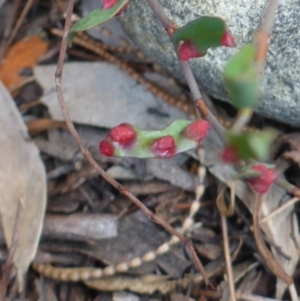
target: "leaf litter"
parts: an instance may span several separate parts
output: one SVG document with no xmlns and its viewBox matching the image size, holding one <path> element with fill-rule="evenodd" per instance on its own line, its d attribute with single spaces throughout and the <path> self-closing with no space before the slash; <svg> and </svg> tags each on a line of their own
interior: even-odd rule
<svg viewBox="0 0 300 301">
<path fill-rule="evenodd" d="M 0 147 L 1 151 L 0 162 L 0 205 L 1 219 L 7 245 L 10 246 L 19 200 L 23 200 L 24 204 L 24 210 L 21 229 L 20 230 L 19 239 L 13 262 L 17 270 L 18 280 L 22 283 L 23 276 L 35 256 L 41 232 L 46 205 L 47 192 L 46 175 L 44 165 L 40 157 L 39 150 L 30 139 L 27 133 L 27 129 L 11 97 L 5 87 L 0 82 L 0 121 L 2 130 L 0 136 Z"/>
<path fill-rule="evenodd" d="M 136 208 L 102 181 L 93 170 L 85 165 L 83 158 L 63 124 L 54 89 L 53 75 L 56 65 L 36 67 L 34 71 L 36 80 L 42 84 L 44 91 L 42 102 L 49 108 L 48 112 L 39 102 L 26 105 L 25 113 L 27 122 L 35 141 L 42 153 L 48 176 L 49 213 L 53 210 L 57 216 L 47 214 L 48 221 L 52 219 L 61 233 L 52 228 L 42 235 L 42 242 L 39 253 L 42 262 L 48 262 L 67 267 L 74 266 L 102 267 L 145 254 L 167 240 L 167 236 L 159 228 L 152 224 L 140 213 L 135 212 Z M 146 176 L 141 177 L 134 166 L 144 163 L 112 158 L 104 158 L 98 154 L 98 142 L 107 134 L 107 130 L 124 120 L 148 129 L 161 128 L 169 124 L 171 119 L 186 118 L 186 114 L 174 108 L 147 92 L 133 80 L 110 64 L 93 62 L 87 63 L 72 62 L 66 64 L 66 72 L 64 82 L 65 95 L 74 121 L 84 141 L 93 152 L 98 162 L 126 184 L 139 187 L 136 191 L 147 205 L 157 210 L 168 211 L 164 216 L 175 225 L 180 225 L 188 214 L 188 210 L 193 198 L 191 194 L 199 184 L 198 176 L 191 172 L 195 163 L 195 154 L 180 156 L 162 163 L 158 160 L 146 160 L 147 169 Z M 198 286 L 191 287 L 192 282 L 198 283 L 202 282 L 201 275 L 194 275 L 193 265 L 180 246 L 171 252 L 137 269 L 132 269 L 126 274 L 85 282 L 100 291 L 94 300 L 102 299 L 106 296 L 103 291 L 131 290 L 143 294 L 152 294 L 156 298 L 162 298 L 154 292 L 171 293 L 178 287 L 192 291 L 192 297 L 196 298 L 207 293 Z M 216 296 L 223 296 L 223 300 L 228 300 L 227 281 L 222 284 L 220 280 L 225 272 L 225 262 L 221 256 L 222 248 L 220 237 L 218 215 L 214 202 L 215 178 L 229 185 L 234 171 L 217 163 L 219 147 L 212 132 L 203 146 L 207 150 L 204 162 L 210 173 L 205 184 L 207 191 L 196 219 L 198 223 L 190 234 L 200 257 L 206 261 L 205 269 L 214 282 L 219 284 Z M 299 235 L 296 218 L 292 206 L 261 224 L 274 256 L 290 274 L 297 268 Z M 233 246 L 240 245 L 232 256 L 233 271 L 241 275 L 236 283 L 237 293 L 243 287 L 237 282 L 242 280 L 244 288 L 248 283 L 251 289 L 241 291 L 244 295 L 253 296 L 259 284 L 250 275 L 261 275 L 268 280 L 265 284 L 265 296 L 270 296 L 269 286 L 273 278 L 264 271 L 258 272 L 257 267 L 258 263 L 253 255 L 258 250 L 250 248 L 247 239 L 254 242 L 249 230 L 246 234 L 240 235 L 241 225 L 236 221 L 231 221 L 230 244 Z M 110 214 L 112 226 L 116 227 L 116 217 L 119 215 L 117 237 L 97 238 L 97 229 L 88 234 L 88 229 L 93 225 L 101 226 L 101 213 Z M 289 200 L 284 191 L 274 187 L 263 206 L 261 215 L 266 216 Z M 235 192 L 238 197 L 252 213 L 254 201 L 252 192 L 242 183 L 238 183 Z M 277 280 L 276 298 L 281 298 L 286 286 Z M 78 53 L 70 51 L 70 62 L 87 53 L 77 48 Z M 149 67 L 137 66 L 138 73 L 145 69 L 144 76 L 150 78 L 147 74 Z M 148 182 L 157 179 L 157 187 L 148 188 Z M 76 222 L 82 215 L 88 222 L 84 225 Z M 99 82 L 99 65 L 104 66 L 102 77 Z M 174 85 L 162 87 L 172 94 Z M 117 83 L 119 78 L 119 82 L 111 91 L 105 90 L 108 86 Z M 78 292 L 73 286 L 68 284 L 73 295 Z M 57 293 L 47 284 L 53 298 Z M 67 216 L 74 219 L 70 225 L 67 221 Z M 180 85 L 176 85 L 177 88 L 187 95 Z M 78 293 L 78 298 L 84 299 L 84 294 Z M 121 294 L 118 298 L 123 300 L 127 298 Z M 235 229 L 238 234 L 238 239 L 233 235 Z M 112 75 L 105 79 L 105 72 Z M 124 102 L 120 108 L 120 97 Z M 243 213 L 248 214 L 247 209 L 242 209 Z M 207 232 L 202 229 L 209 229 L 213 234 Z M 168 206 L 161 206 L 167 200 Z M 164 79 L 165 73 L 158 76 Z M 159 79 L 156 84 L 160 84 L 163 80 Z M 38 288 L 40 296 L 43 289 Z M 173 193 L 168 195 L 170 187 Z M 98 85 L 102 82 L 106 87 Z M 117 298 L 115 294 L 109 298 Z M 240 263 L 235 263 L 237 257 Z"/>
<path fill-rule="evenodd" d="M 269 220 L 261 226 L 269 241 L 273 243 L 272 250 L 273 255 L 285 270 L 289 274 L 293 274 L 299 259 L 299 254 L 297 245 L 299 245 L 300 239 L 299 231 L 294 212 L 293 207 L 289 207 L 280 214 Z M 220 163 L 218 165 L 218 151 L 219 147 L 216 141 L 218 141 L 215 133 L 211 130 L 210 137 L 203 142 L 204 147 L 210 149 L 210 152 L 206 152 L 206 156 L 203 163 L 207 166 L 209 166 L 209 171 L 221 181 L 231 186 L 232 178 L 236 171 L 231 166 Z M 273 185 L 267 194 L 262 205 L 262 216 L 267 216 L 290 199 L 285 190 L 275 185 Z M 243 202 L 250 211 L 253 212 L 254 206 L 254 194 L 244 183 L 238 182 L 235 186 L 235 193 Z M 276 298 L 280 299 L 282 296 L 286 287 L 287 286 L 278 278 L 276 288 Z M 276 246 L 279 250 L 289 258 L 286 258 L 276 250 Z M 291 235 L 293 232 L 293 238 Z"/>
</svg>

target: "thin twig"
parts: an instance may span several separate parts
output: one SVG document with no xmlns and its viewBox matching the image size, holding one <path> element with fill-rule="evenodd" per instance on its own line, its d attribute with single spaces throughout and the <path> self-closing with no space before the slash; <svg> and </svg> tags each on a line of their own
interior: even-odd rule
<svg viewBox="0 0 300 301">
<path fill-rule="evenodd" d="M 98 172 L 104 179 L 114 187 L 123 195 L 127 197 L 134 203 L 147 215 L 149 219 L 160 225 L 173 235 L 177 236 L 190 251 L 197 267 L 202 275 L 206 285 L 209 285 L 209 281 L 204 269 L 197 255 L 193 246 L 192 242 L 173 228 L 159 217 L 152 212 L 141 202 L 122 185 L 116 181 L 105 172 L 98 164 L 93 158 L 91 154 L 86 147 L 85 147 L 72 122 L 64 100 L 61 84 L 65 57 L 66 53 L 68 36 L 69 30 L 70 29 L 72 12 L 73 12 L 74 0 L 69 0 L 68 6 L 66 14 L 66 18 L 63 37 L 60 51 L 59 56 L 57 68 L 55 75 L 55 79 L 56 89 L 58 100 L 64 117 L 70 132 L 78 145 L 81 151 L 86 159 Z"/>
<path fill-rule="evenodd" d="M 293 195 L 295 197 L 300 198 L 300 189 L 294 185 L 281 178 L 277 178 L 275 182 L 275 184 L 284 189 L 289 193 Z"/>
<path fill-rule="evenodd" d="M 7 43 L 6 47 L 9 47 L 14 39 L 24 19 L 27 14 L 33 3 L 33 0 L 28 0 L 18 19 L 16 24 L 11 34 L 10 35 L 9 39 Z"/>
<path fill-rule="evenodd" d="M 227 223 L 226 218 L 220 211 L 221 216 L 222 234 L 223 236 L 224 252 L 226 264 L 229 287 L 231 297 L 231 301 L 236 301 L 236 296 L 235 292 L 234 281 L 233 277 L 231 260 L 229 243 L 228 234 Z"/>
<path fill-rule="evenodd" d="M 259 222 L 259 216 L 262 203 L 264 197 L 260 194 L 256 194 L 255 202 L 253 214 L 253 230 L 256 243 L 259 251 L 269 269 L 279 278 L 283 280 L 286 284 L 290 286 L 293 282 L 293 278 L 285 272 L 283 268 L 281 266 L 274 258 L 272 254 L 269 250 L 265 244 L 263 237 L 262 238 Z"/>
<path fill-rule="evenodd" d="M 233 125 L 232 126 L 232 131 L 239 132 L 249 123 L 253 114 L 253 109 L 251 108 L 244 108 L 239 110 L 238 115 Z"/>
<path fill-rule="evenodd" d="M 275 216 L 282 212 L 284 210 L 293 205 L 300 200 L 298 199 L 300 198 L 294 198 L 284 204 L 265 217 L 260 220 L 260 224 L 261 226 L 264 222 L 265 223 Z"/>
<path fill-rule="evenodd" d="M 192 95 L 193 100 L 199 112 L 203 118 L 209 121 L 221 140 L 221 141 L 225 142 L 224 133 L 224 128 L 209 110 L 202 97 L 203 91 L 200 90 L 188 62 L 184 62 L 180 60 L 181 65 L 183 73 Z M 170 39 L 177 25 L 170 20 L 165 13 L 163 8 L 157 0 L 147 0 L 148 4 L 152 9 L 158 19 L 168 34 Z M 177 55 L 178 44 L 172 42 Z"/>
<path fill-rule="evenodd" d="M 269 0 L 268 3 L 261 26 L 255 38 L 256 46 L 256 58 L 255 58 L 258 70 L 261 71 L 264 65 L 268 49 L 268 42 L 273 26 L 279 1 L 277 0 Z"/>
<path fill-rule="evenodd" d="M 6 24 L 3 35 L 0 47 L 0 63 L 6 51 L 8 46 L 8 42 L 15 18 L 19 7 L 21 2 L 21 0 L 15 0 L 14 3 L 12 11 L 10 15 L 10 17 Z"/>
<path fill-rule="evenodd" d="M 171 29 L 175 29 L 176 27 L 175 23 L 171 20 L 168 17 L 165 13 L 164 10 L 158 1 L 147 1 L 152 10 L 155 14 L 164 28 L 167 32 L 171 30 Z"/>
<path fill-rule="evenodd" d="M 279 0 L 269 0 L 267 7 L 264 14 L 263 21 L 258 32 L 257 33 L 254 40 L 256 47 L 255 65 L 256 65 L 257 76 L 260 77 L 265 63 L 268 50 L 268 43 L 274 23 L 276 12 L 278 5 Z M 233 125 L 233 129 L 240 130 L 246 126 L 250 120 L 252 116 L 253 112 L 253 108 L 247 108 L 241 111 Z"/>
<path fill-rule="evenodd" d="M 289 286 L 289 290 L 292 301 L 299 301 L 299 300 L 296 288 L 294 283 L 293 283 Z"/>
</svg>

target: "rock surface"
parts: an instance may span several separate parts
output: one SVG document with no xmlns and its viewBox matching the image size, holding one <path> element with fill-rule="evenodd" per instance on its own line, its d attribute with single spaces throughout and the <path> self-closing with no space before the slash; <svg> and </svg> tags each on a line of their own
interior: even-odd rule
<svg viewBox="0 0 300 301">
<path fill-rule="evenodd" d="M 300 126 L 300 47 L 298 18 L 300 14 L 299 0 L 283 0 L 280 5 L 272 37 L 265 70 L 265 76 L 262 80 L 262 91 L 261 100 L 255 111 L 260 114 L 293 125 Z M 230 30 L 235 36 L 238 43 L 238 47 L 251 41 L 253 34 L 259 25 L 263 14 L 266 2 L 265 0 L 241 0 L 237 2 L 230 0 L 188 0 L 160 0 L 166 12 L 177 24 L 181 25 L 201 15 L 221 16 L 226 22 Z M 152 59 L 177 77 L 182 78 L 181 72 L 169 39 L 150 9 L 146 0 L 130 0 L 130 6 L 120 19 L 122 25 L 141 50 Z M 225 48 L 211 49 L 206 57 L 192 61 L 192 67 L 197 80 L 202 83 L 209 94 L 217 99 L 228 100 L 227 94 L 223 85 L 222 71 L 226 62 L 238 50 Z"/>
</svg>

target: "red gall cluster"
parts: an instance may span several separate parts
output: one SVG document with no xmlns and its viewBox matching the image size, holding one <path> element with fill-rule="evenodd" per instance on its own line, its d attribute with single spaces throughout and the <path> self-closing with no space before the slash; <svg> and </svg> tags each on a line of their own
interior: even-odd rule
<svg viewBox="0 0 300 301">
<path fill-rule="evenodd" d="M 126 123 L 123 123 L 118 126 L 113 128 L 112 128 L 105 140 L 101 141 L 99 145 L 99 149 L 100 153 L 109 157 L 114 156 L 115 148 L 113 144 L 115 143 L 120 146 L 124 148 L 128 148 L 132 146 L 136 140 L 137 134 L 134 128 L 130 125 Z"/>
<path fill-rule="evenodd" d="M 260 172 L 260 175 L 257 177 L 249 179 L 245 179 L 252 187 L 255 192 L 260 193 L 266 193 L 269 189 L 271 185 L 276 179 L 278 176 L 278 174 L 276 170 L 272 168 L 269 168 L 263 164 L 252 165 L 251 170 L 258 171 Z M 228 146 L 222 151 L 221 156 L 222 160 L 227 163 L 237 163 L 240 159 L 238 155 L 237 151 L 234 147 Z"/>
<path fill-rule="evenodd" d="M 176 143 L 174 139 L 171 135 L 167 135 L 160 138 L 154 141 L 151 147 L 152 150 L 157 157 L 166 158 L 173 157 L 176 153 Z M 184 137 L 199 143 L 205 138 L 210 128 L 210 123 L 204 120 L 199 120 L 187 126 L 183 133 Z"/>
<path fill-rule="evenodd" d="M 278 176 L 278 174 L 276 170 L 275 169 L 269 168 L 262 164 L 256 164 L 258 165 L 253 165 L 250 170 L 259 171 L 260 173 L 261 174 L 257 177 L 245 180 L 252 186 L 252 187 L 255 192 L 262 194 L 267 192 Z"/>
<path fill-rule="evenodd" d="M 110 157 L 115 155 L 116 148 L 126 149 L 130 151 L 136 147 L 140 147 L 140 146 L 137 140 L 137 132 L 130 124 L 124 123 L 116 127 L 112 128 L 107 136 L 104 140 L 100 142 L 99 146 L 99 150 L 101 154 L 105 155 Z M 169 158 L 174 156 L 177 152 L 176 141 L 172 135 L 166 135 L 151 141 L 148 145 L 149 149 L 156 157 L 165 158 Z M 188 125 L 181 133 L 182 137 L 199 143 L 204 139 L 208 132 L 210 128 L 209 122 L 203 120 L 199 120 L 195 122 Z M 142 140 L 141 145 L 145 144 Z M 143 137 L 139 139 L 143 140 Z"/>
<path fill-rule="evenodd" d="M 117 4 L 118 0 L 102 0 L 103 8 L 104 10 L 107 9 L 111 8 Z M 118 16 L 128 7 L 129 3 L 126 3 L 122 9 L 115 15 Z"/>
<path fill-rule="evenodd" d="M 179 59 L 182 61 L 187 61 L 194 58 L 203 57 L 206 53 L 203 54 L 199 52 L 197 47 L 189 41 L 184 41 L 181 45 L 179 49 Z M 236 47 L 236 43 L 233 36 L 230 33 L 226 31 L 221 39 L 221 45 L 227 47 Z"/>
</svg>

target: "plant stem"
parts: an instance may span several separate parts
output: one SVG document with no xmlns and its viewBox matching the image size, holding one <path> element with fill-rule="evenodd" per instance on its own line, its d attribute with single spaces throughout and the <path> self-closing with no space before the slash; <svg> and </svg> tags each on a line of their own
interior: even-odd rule
<svg viewBox="0 0 300 301">
<path fill-rule="evenodd" d="M 236 301 L 236 297 L 234 283 L 233 275 L 231 258 L 230 253 L 229 240 L 228 236 L 227 221 L 225 216 L 220 211 L 222 228 L 223 242 L 224 252 L 226 264 L 228 281 L 229 285 L 231 300 L 232 301 Z"/>
<path fill-rule="evenodd" d="M 257 71 L 257 76 L 260 77 L 264 66 L 268 50 L 268 41 L 272 30 L 279 1 L 277 0 L 269 0 L 267 7 L 264 14 L 263 21 L 258 32 L 256 34 L 254 41 L 256 46 L 256 50 L 255 63 Z M 246 110 L 240 110 L 239 115 L 232 128 L 236 131 L 240 130 L 247 125 L 253 113 L 253 108 L 246 108 Z"/>
<path fill-rule="evenodd" d="M 235 132 L 239 132 L 247 125 L 250 120 L 252 116 L 253 112 L 252 108 L 244 108 L 239 110 L 237 119 L 235 121 L 232 127 L 232 130 Z"/>
<path fill-rule="evenodd" d="M 56 91 L 61 110 L 70 132 L 85 158 L 97 171 L 102 177 L 122 194 L 129 199 L 148 216 L 149 219 L 165 228 L 170 233 L 178 237 L 191 253 L 196 265 L 203 277 L 205 283 L 209 286 L 209 280 L 205 271 L 197 255 L 192 242 L 172 227 L 166 222 L 158 216 L 152 212 L 137 198 L 126 188 L 106 173 L 94 159 L 89 151 L 83 143 L 71 119 L 64 99 L 62 87 L 61 85 L 65 58 L 69 31 L 71 24 L 71 18 L 74 4 L 74 0 L 69 0 L 66 15 L 66 19 L 64 28 L 64 32 L 61 45 L 55 78 Z"/>
<path fill-rule="evenodd" d="M 168 18 L 168 17 L 165 13 L 163 8 L 158 1 L 147 1 L 149 5 L 155 14 L 166 31 L 168 32 L 170 28 L 174 28 L 174 26 L 176 26 L 172 21 L 172 20 Z"/>
<path fill-rule="evenodd" d="M 256 46 L 256 58 L 255 58 L 258 70 L 260 72 L 262 71 L 265 61 L 268 49 L 268 42 L 273 26 L 276 14 L 276 12 L 279 2 L 278 0 L 269 0 L 268 3 L 261 26 L 255 38 Z"/>
<path fill-rule="evenodd" d="M 217 119 L 209 110 L 203 99 L 201 94 L 205 94 L 199 88 L 188 62 L 184 62 L 180 60 L 181 65 L 183 73 L 192 95 L 193 100 L 198 110 L 203 118 L 210 122 L 212 126 L 223 143 L 225 143 L 224 131 L 225 131 L 223 127 Z M 157 0 L 147 0 L 149 5 L 160 22 L 168 34 L 170 38 L 177 26 L 167 16 L 163 8 Z M 172 42 L 176 53 L 178 58 L 177 48 L 178 50 L 178 43 L 174 43 Z"/>
<path fill-rule="evenodd" d="M 300 189 L 295 186 L 292 184 L 281 178 L 277 178 L 279 179 L 276 179 L 275 184 L 284 189 L 289 193 L 296 197 L 300 198 Z"/>
</svg>

